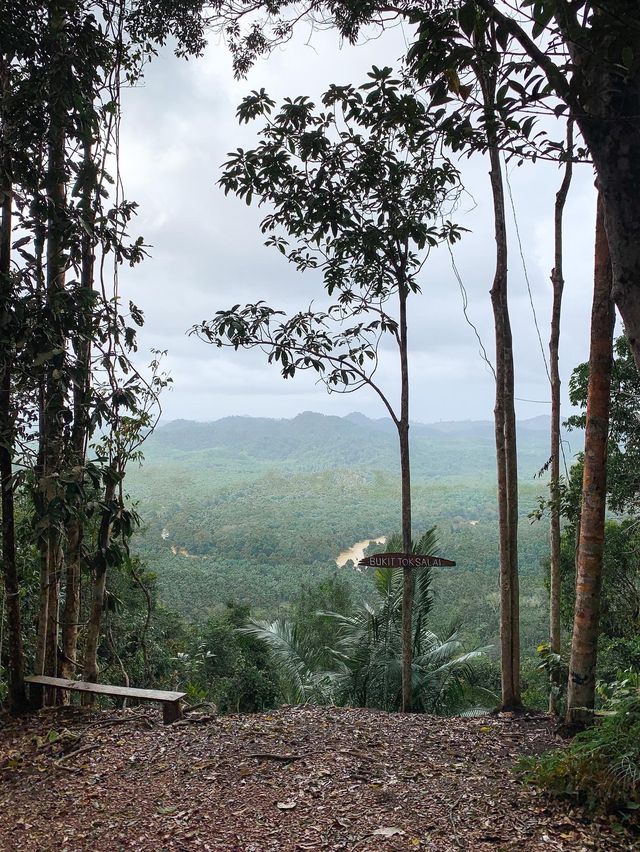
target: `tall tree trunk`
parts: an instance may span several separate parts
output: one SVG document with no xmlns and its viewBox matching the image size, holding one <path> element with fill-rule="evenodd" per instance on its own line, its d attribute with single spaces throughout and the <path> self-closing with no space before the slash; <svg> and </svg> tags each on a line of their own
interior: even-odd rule
<svg viewBox="0 0 640 852">
<path fill-rule="evenodd" d="M 509 544 L 509 558 L 506 581 L 504 585 L 506 599 L 503 606 L 509 626 L 505 634 L 505 645 L 509 643 L 510 675 L 504 679 L 505 686 L 502 699 L 503 707 L 515 710 L 521 706 L 520 689 L 520 641 L 519 596 L 518 534 L 517 430 L 516 426 L 514 365 L 512 335 L 508 308 L 506 284 L 506 273 L 503 279 L 505 287 L 503 294 L 504 368 L 504 439 L 506 464 L 507 512 Z M 504 213 L 504 199 L 502 198 L 502 208 Z"/>
<path fill-rule="evenodd" d="M 561 416 L 561 383 L 559 369 L 559 345 L 561 312 L 564 283 L 563 272 L 563 213 L 572 177 L 573 122 L 570 118 L 567 124 L 567 158 L 563 179 L 556 197 L 554 216 L 554 265 L 551 276 L 553 291 L 553 298 L 549 347 L 550 357 L 551 410 L 550 489 L 550 650 L 558 656 L 561 650 L 560 589 L 560 492 Z M 557 714 L 557 696 L 560 685 L 560 672 L 558 667 L 554 667 L 550 675 L 549 713 Z"/>
<path fill-rule="evenodd" d="M 89 410 L 91 382 L 91 329 L 93 309 L 94 253 L 93 238 L 94 216 L 92 203 L 93 199 L 93 163 L 90 136 L 84 142 L 83 181 L 81 212 L 85 228 L 82 244 L 82 263 L 79 299 L 80 328 L 74 344 L 76 359 L 73 388 L 73 426 L 70 444 L 71 464 L 79 473 L 79 487 L 84 479 L 84 467 L 89 436 Z M 76 672 L 77 660 L 77 647 L 80 617 L 81 589 L 81 572 L 84 531 L 81 507 L 77 505 L 66 529 L 67 547 L 65 573 L 65 593 L 62 623 L 62 646 L 61 677 L 72 678 Z"/>
<path fill-rule="evenodd" d="M 496 253 L 496 268 L 491 292 L 496 342 L 496 398 L 494 410 L 497 475 L 499 529 L 501 624 L 500 631 L 501 653 L 501 705 L 503 709 L 517 709 L 521 706 L 520 679 L 519 596 L 518 559 L 518 489 L 513 347 L 508 304 L 508 254 L 503 181 L 495 119 L 496 74 L 493 67 L 486 68 L 480 63 L 477 72 L 483 95 L 486 120 L 487 144 L 491 168 L 490 175 L 494 214 Z"/>
<path fill-rule="evenodd" d="M 401 376 L 401 389 L 400 416 L 398 424 L 401 472 L 402 539 L 404 552 L 409 554 L 412 550 L 411 486 L 410 471 L 409 428 L 409 393 L 407 320 L 406 307 L 408 292 L 403 281 L 399 289 L 399 333 Z M 412 643 L 413 639 L 412 622 L 413 590 L 414 578 L 412 568 L 404 567 L 403 572 L 402 622 L 402 711 L 407 713 L 412 711 Z"/>
<path fill-rule="evenodd" d="M 99 642 L 106 588 L 107 570 L 107 551 L 110 544 L 114 506 L 114 500 L 116 493 L 116 478 L 110 470 L 111 475 L 106 483 L 103 501 L 103 510 L 98 534 L 96 550 L 93 561 L 93 589 L 92 602 L 84 648 L 83 671 L 83 680 L 90 682 L 97 682 L 98 676 L 97 651 Z M 93 700 L 93 696 L 89 693 L 83 703 L 90 704 Z"/>
<path fill-rule="evenodd" d="M 613 275 L 612 294 L 624 322 L 625 329 L 636 365 L 640 370 L 640 195 L 633 189 L 640 185 L 640 145 L 631 153 L 627 139 L 619 139 L 621 129 L 613 121 L 611 128 L 611 138 L 602 144 L 602 152 L 594 147 L 593 156 L 597 171 L 600 190 L 603 200 L 606 231 L 610 248 Z M 636 141 L 640 135 L 640 123 L 636 115 Z"/>
<path fill-rule="evenodd" d="M 49 102 L 48 155 L 46 182 L 48 209 L 46 291 L 46 306 L 49 323 L 49 346 L 53 355 L 47 360 L 45 370 L 42 428 L 40 438 L 43 470 L 40 486 L 44 516 L 43 530 L 40 541 L 41 553 L 41 610 L 39 618 L 39 671 L 52 676 L 57 675 L 58 653 L 59 594 L 63 556 L 61 536 L 61 522 L 57 505 L 59 496 L 58 479 L 63 457 L 63 422 L 66 401 L 65 380 L 66 359 L 65 354 L 66 339 L 62 317 L 64 306 L 61 297 L 64 293 L 66 265 L 64 252 L 66 219 L 65 174 L 65 147 L 66 137 L 64 3 L 52 3 L 49 15 L 49 35 L 52 53 L 48 96 Z"/>
<path fill-rule="evenodd" d="M 12 173 L 10 143 L 8 137 L 7 116 L 3 107 L 0 116 L 0 196 L 2 220 L 0 226 L 0 317 L 7 336 L 2 343 L 0 351 L 0 479 L 2 518 L 2 558 L 8 630 L 9 653 L 8 657 L 9 699 L 11 713 L 21 713 L 27 706 L 24 681 L 24 658 L 16 551 L 14 516 L 14 494 L 12 465 L 14 441 L 14 421 L 12 409 L 12 366 L 14 355 L 13 337 L 10 318 L 13 289 L 11 279 L 12 191 Z M 9 63 L 6 57 L 0 55 L 0 102 L 4 104 L 9 91 Z"/>
<path fill-rule="evenodd" d="M 558 14 L 557 21 L 564 34 L 572 61 L 579 74 L 580 89 L 579 102 L 572 105 L 572 113 L 587 145 L 595 166 L 610 254 L 612 273 L 612 295 L 624 322 L 625 330 L 636 364 L 640 370 L 640 194 L 636 191 L 640 183 L 640 68 L 635 60 L 631 69 L 594 53 L 589 42 L 574 41 L 564 26 L 563 16 Z M 592 23 L 594 33 L 602 25 L 603 36 L 608 36 L 607 29 L 610 25 L 611 11 L 594 3 Z M 637 3 L 633 0 L 618 3 L 618 18 L 623 23 L 628 12 L 637 18 Z"/>
<path fill-rule="evenodd" d="M 582 502 L 576 585 L 576 596 L 569 677 L 567 707 L 567 723 L 579 724 L 585 721 L 583 711 L 593 709 L 595 701 L 595 681 L 606 504 L 607 452 L 611 375 L 613 360 L 613 338 L 615 314 L 612 292 L 612 271 L 607 236 L 605 231 L 603 198 L 599 195 L 596 226 L 594 290 L 591 327 Z"/>
<path fill-rule="evenodd" d="M 81 589 L 81 572 L 83 541 L 84 532 L 82 520 L 75 516 L 67 525 L 66 534 L 67 545 L 64 571 L 65 575 L 64 590 L 64 602 L 62 616 L 62 632 L 60 668 L 59 673 L 60 677 L 67 679 L 72 679 L 76 673 L 77 659 L 77 649 L 80 619 Z M 64 703 L 68 703 L 68 695 L 64 695 Z"/>
<path fill-rule="evenodd" d="M 44 183 L 44 154 L 41 146 L 37 166 L 38 182 L 31 201 L 31 215 L 34 222 L 34 244 L 36 287 L 36 308 L 40 322 L 45 323 L 46 284 L 45 263 L 47 202 L 41 191 Z M 40 530 L 38 539 L 39 557 L 39 567 L 38 619 L 36 634 L 35 663 L 35 674 L 44 674 L 46 650 L 46 624 L 48 617 L 48 564 L 42 538 L 43 534 Z M 38 448 L 34 468 L 34 485 L 32 497 L 35 517 L 41 526 L 44 522 L 46 512 L 42 485 L 44 472 L 44 444 L 42 439 L 45 419 L 45 377 L 43 368 L 38 377 L 37 388 L 38 414 Z M 43 698 L 42 691 L 38 690 L 34 697 Z"/>
</svg>

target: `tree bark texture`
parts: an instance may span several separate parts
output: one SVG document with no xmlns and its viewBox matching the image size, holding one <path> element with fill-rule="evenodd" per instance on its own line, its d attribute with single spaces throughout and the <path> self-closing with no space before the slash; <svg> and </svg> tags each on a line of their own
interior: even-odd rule
<svg viewBox="0 0 640 852">
<path fill-rule="evenodd" d="M 399 290 L 399 332 L 401 375 L 400 419 L 397 425 L 399 437 L 401 473 L 402 535 L 404 552 L 409 554 L 412 550 L 411 484 L 410 471 L 409 428 L 409 388 L 408 363 L 407 318 L 406 307 L 408 292 L 403 281 Z M 403 568 L 402 624 L 402 712 L 412 712 L 412 647 L 413 641 L 412 618 L 414 578 L 412 568 Z"/>
<path fill-rule="evenodd" d="M 599 196 L 596 226 L 594 288 L 591 328 L 582 500 L 576 583 L 576 597 L 569 676 L 567 707 L 567 723 L 575 723 L 580 708 L 593 709 L 595 701 L 595 680 L 606 504 L 607 452 L 611 375 L 613 359 L 613 338 L 615 311 L 612 296 L 612 268 L 604 222 L 604 200 Z"/>
<path fill-rule="evenodd" d="M 15 540 L 13 472 L 14 420 L 12 409 L 12 367 L 14 355 L 13 337 L 11 333 L 0 344 L 0 478 L 2 521 L 2 560 L 8 631 L 8 660 L 9 704 L 11 712 L 19 713 L 26 709 L 27 703 L 24 680 L 24 653 L 22 639 L 21 614 Z M 0 313 L 3 329 L 11 329 L 11 301 L 13 288 L 11 278 L 12 212 L 12 173 L 10 143 L 8 138 L 7 117 L 3 108 L 0 114 L 0 206 L 2 219 L 0 225 Z M 0 98 L 4 101 L 9 91 L 9 75 L 7 58 L 0 55 Z"/>
<path fill-rule="evenodd" d="M 560 504 L 561 406 L 561 384 L 559 368 L 559 349 L 561 310 L 564 284 L 563 269 L 563 214 L 572 176 L 573 124 L 571 118 L 567 125 L 567 158 L 563 180 L 556 196 L 554 215 L 554 265 L 551 276 L 553 296 L 549 349 L 550 355 L 551 415 L 550 480 L 550 650 L 559 656 L 561 650 L 560 585 Z M 557 695 L 560 684 L 560 671 L 555 666 L 550 676 L 549 713 L 557 714 Z"/>
<path fill-rule="evenodd" d="M 506 299 L 507 274 L 506 233 L 504 218 L 504 202 L 499 155 L 495 148 L 492 164 L 491 178 L 496 216 L 497 265 L 491 295 L 494 316 L 496 345 L 496 400 L 494 410 L 496 449 L 499 527 L 501 622 L 500 630 L 502 683 L 502 707 L 506 709 L 520 706 L 519 659 L 519 599 L 517 533 L 518 494 L 514 399 L 514 380 L 512 339 Z"/>
<path fill-rule="evenodd" d="M 77 649 L 80 619 L 81 589 L 81 571 L 83 536 L 84 532 L 82 522 L 77 518 L 73 518 L 67 526 L 66 535 L 67 543 L 65 565 L 64 602 L 62 616 L 62 635 L 60 669 L 59 676 L 66 679 L 71 679 L 75 676 L 77 663 Z"/>
</svg>

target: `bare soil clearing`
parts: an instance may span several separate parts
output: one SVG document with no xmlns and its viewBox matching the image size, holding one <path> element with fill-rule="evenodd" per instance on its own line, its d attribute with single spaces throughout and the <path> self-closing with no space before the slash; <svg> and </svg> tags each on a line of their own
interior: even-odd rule
<svg viewBox="0 0 640 852">
<path fill-rule="evenodd" d="M 541 850 L 639 850 L 640 840 L 605 817 L 591 818 L 569 804 L 555 802 L 517 782 L 510 769 L 520 753 L 537 753 L 556 744 L 548 718 L 537 716 L 513 718 L 508 715 L 470 719 L 394 715 L 363 709 L 287 707 L 272 713 L 253 716 L 195 717 L 165 728 L 152 708 L 113 712 L 66 708 L 44 711 L 23 721 L 0 719 L 0 850 L 96 850 L 243 850 L 247 852 L 314 850 L 477 850 L 537 852 Z"/>
</svg>

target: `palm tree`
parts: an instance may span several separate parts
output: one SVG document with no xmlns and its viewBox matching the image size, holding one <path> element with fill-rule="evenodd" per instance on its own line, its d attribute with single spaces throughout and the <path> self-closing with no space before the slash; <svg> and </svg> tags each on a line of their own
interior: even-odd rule
<svg viewBox="0 0 640 852">
<path fill-rule="evenodd" d="M 318 617 L 331 620 L 335 627 L 335 640 L 330 650 L 334 663 L 330 670 L 321 670 L 316 664 L 327 649 L 314 647 L 312 631 L 286 621 L 249 623 L 241 630 L 267 643 L 281 672 L 283 684 L 283 698 L 288 702 L 337 703 L 395 711 L 402 707 L 402 607 L 403 569 L 380 568 L 372 577 L 377 598 L 374 604 L 366 604 L 346 615 L 325 611 L 317 613 Z M 459 626 L 453 627 L 443 640 L 429 630 L 429 614 L 433 605 L 431 568 L 415 568 L 412 628 L 412 695 L 414 710 L 431 713 L 454 713 L 481 701 L 493 703 L 497 698 L 476 685 L 473 664 L 487 649 L 465 652 L 459 637 Z M 428 530 L 413 546 L 413 552 L 435 556 L 437 540 L 435 527 Z M 387 543 L 388 550 L 400 549 L 400 536 L 391 536 Z"/>
<path fill-rule="evenodd" d="M 378 597 L 377 605 L 367 605 L 348 616 L 324 613 L 336 623 L 336 647 L 333 654 L 341 665 L 333 684 L 345 703 L 393 711 L 400 709 L 402 693 L 401 666 L 401 626 L 403 573 L 401 569 L 382 568 L 375 571 L 373 581 Z M 465 652 L 459 636 L 459 625 L 453 626 L 445 638 L 440 638 L 429 629 L 429 615 L 433 606 L 432 572 L 429 567 L 414 569 L 412 628 L 412 705 L 416 711 L 432 713 L 453 713 L 489 696 L 476 685 L 473 662 L 482 656 L 484 649 Z M 413 552 L 428 555 L 437 555 L 437 533 L 433 526 L 413 546 Z M 392 536 L 386 544 L 390 552 L 400 548 L 400 536 Z"/>
</svg>

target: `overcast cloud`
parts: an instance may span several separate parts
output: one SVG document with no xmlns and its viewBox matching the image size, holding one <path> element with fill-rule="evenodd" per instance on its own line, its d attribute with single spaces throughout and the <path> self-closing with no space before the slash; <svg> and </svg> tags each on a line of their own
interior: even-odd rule
<svg viewBox="0 0 640 852">
<path fill-rule="evenodd" d="M 340 46 L 334 32 L 315 33 L 309 45 L 302 29 L 291 43 L 255 67 L 246 81 L 234 81 L 225 45 L 212 43 L 204 58 L 184 63 L 166 50 L 148 67 L 144 85 L 125 93 L 121 146 L 121 166 L 127 197 L 141 204 L 135 227 L 152 246 L 151 257 L 141 267 L 121 273 L 121 291 L 145 310 L 146 324 L 141 336 L 141 350 L 168 349 L 166 364 L 174 380 L 173 390 L 163 398 L 164 420 L 182 418 L 208 420 L 232 414 L 290 417 L 306 409 L 341 415 L 357 409 L 374 418 L 385 414 L 377 397 L 365 388 L 354 395 L 329 394 L 307 374 L 285 382 L 261 353 L 217 350 L 185 334 L 192 325 L 235 303 L 264 299 L 275 306 L 298 310 L 318 296 L 318 277 L 296 273 L 279 253 L 265 247 L 259 229 L 260 211 L 224 194 L 215 184 L 228 151 L 255 143 L 256 126 L 238 126 L 234 110 L 249 90 L 264 87 L 276 100 L 304 93 L 317 98 L 330 83 L 363 82 L 371 64 L 396 66 L 404 48 L 404 32 L 397 28 L 359 47 Z M 491 417 L 494 393 L 492 375 L 480 356 L 475 335 L 463 318 L 461 294 L 445 247 L 434 252 L 423 270 L 422 295 L 412 299 L 410 320 L 412 419 L 426 422 L 439 419 L 475 419 Z M 565 213 L 565 293 L 561 347 L 561 373 L 565 392 L 572 367 L 587 358 L 595 205 L 591 169 L 578 167 Z M 471 230 L 454 248 L 455 259 L 469 297 L 468 312 L 492 358 L 494 352 L 490 298 L 494 256 L 487 162 L 480 156 L 460 164 L 467 191 L 455 220 Z M 546 352 L 551 301 L 550 272 L 553 252 L 552 209 L 560 175 L 552 164 L 508 168 L 533 298 Z M 518 401 L 518 416 L 523 418 L 549 412 L 549 389 L 514 231 L 511 222 L 510 299 L 516 359 L 517 397 L 538 402 Z M 397 387 L 397 364 L 391 354 L 383 359 L 378 377 L 392 393 Z"/>
</svg>

